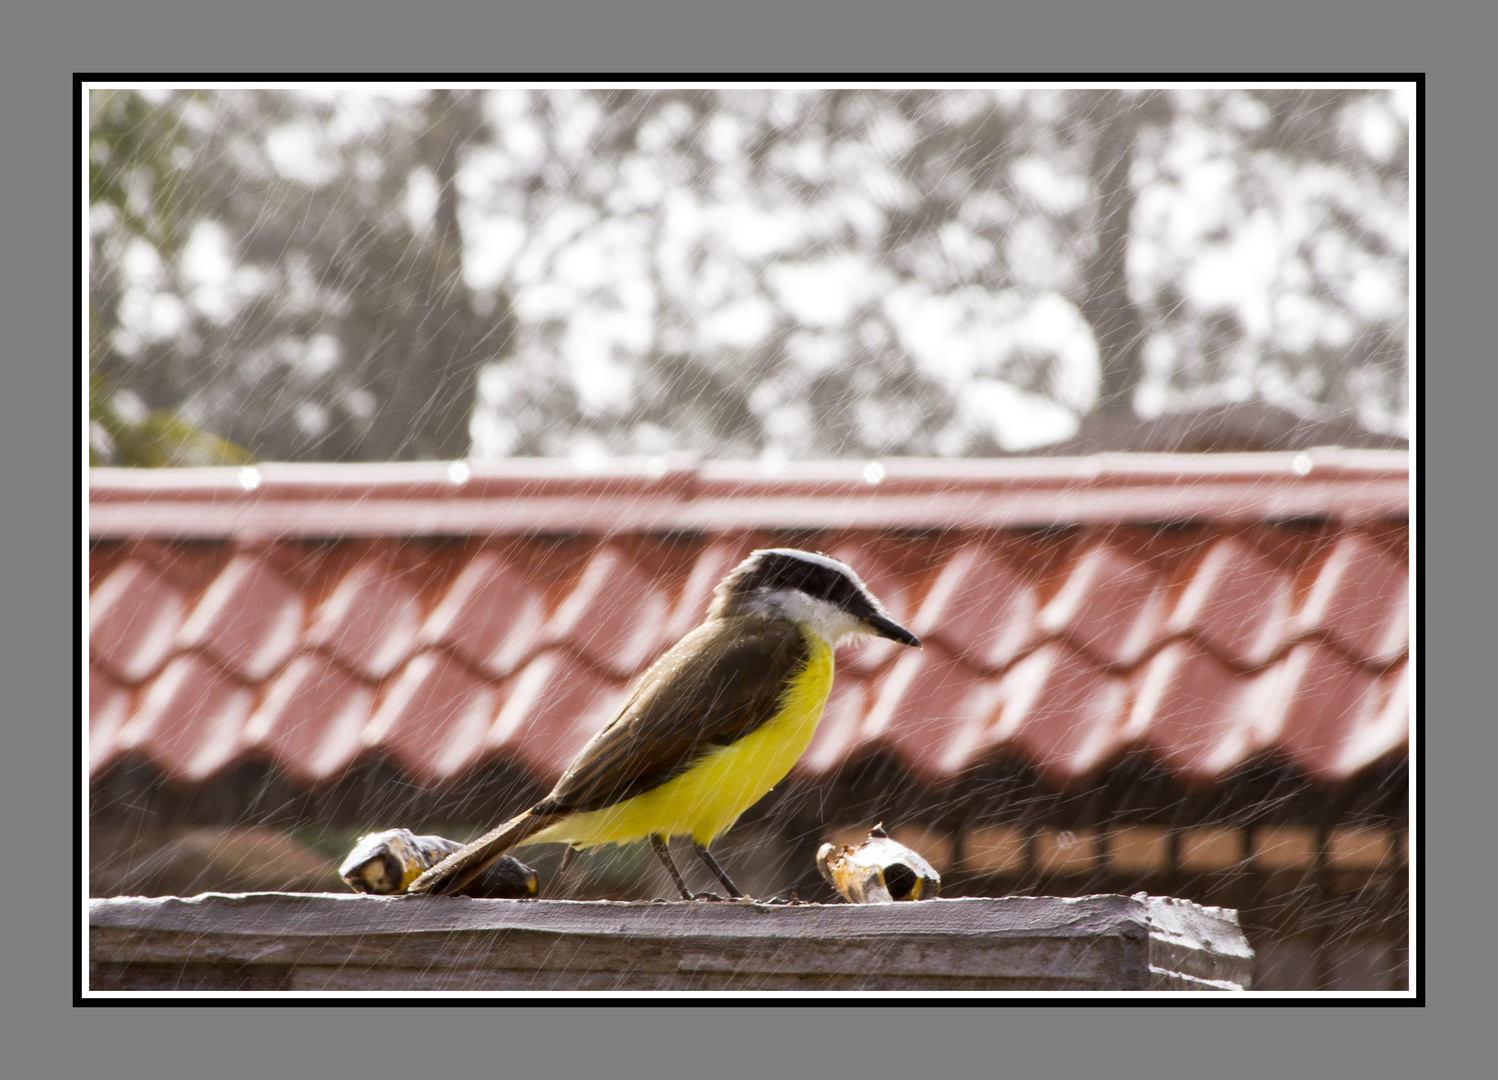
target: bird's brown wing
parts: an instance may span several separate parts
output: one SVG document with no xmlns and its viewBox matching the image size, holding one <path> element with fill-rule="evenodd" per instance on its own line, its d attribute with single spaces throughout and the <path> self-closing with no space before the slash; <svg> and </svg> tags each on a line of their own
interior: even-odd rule
<svg viewBox="0 0 1498 1080">
<path fill-rule="evenodd" d="M 687 770 L 708 748 L 729 745 L 749 734 L 774 716 L 788 681 L 809 659 L 809 648 L 798 627 L 786 621 L 757 615 L 711 620 L 694 630 L 651 666 L 618 716 L 584 747 L 548 797 L 533 811 L 550 813 L 594 810 L 613 805 L 664 783 Z"/>
</svg>

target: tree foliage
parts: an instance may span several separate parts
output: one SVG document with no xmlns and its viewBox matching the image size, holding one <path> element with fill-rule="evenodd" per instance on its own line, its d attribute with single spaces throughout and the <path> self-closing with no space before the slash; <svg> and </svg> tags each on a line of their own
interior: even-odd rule
<svg viewBox="0 0 1498 1080">
<path fill-rule="evenodd" d="M 183 222 L 182 197 L 191 177 L 182 167 L 185 153 L 174 114 L 154 106 L 140 95 L 118 91 L 99 91 L 90 100 L 90 207 L 95 220 L 117 221 L 120 233 L 169 258 L 181 249 Z M 239 464 L 251 460 L 251 455 L 239 446 L 199 429 L 167 406 L 143 411 L 135 394 L 120 394 L 111 376 L 122 370 L 109 329 L 120 300 L 120 280 L 97 255 L 91 262 L 90 299 L 90 465 L 115 464 L 138 467 Z"/>
<path fill-rule="evenodd" d="M 1407 120 L 1399 97 L 1375 91 L 848 90 L 504 90 L 379 96 L 254 91 L 111 95 L 91 102 L 91 280 L 95 368 L 137 413 L 166 409 L 268 459 L 459 458 L 470 451 L 519 454 L 695 452 L 709 457 L 1000 453 L 1108 424 L 1124 441 L 1139 415 L 1259 399 L 1300 417 L 1311 442 L 1321 421 L 1356 417 L 1364 428 L 1398 435 L 1406 414 Z"/>
</svg>

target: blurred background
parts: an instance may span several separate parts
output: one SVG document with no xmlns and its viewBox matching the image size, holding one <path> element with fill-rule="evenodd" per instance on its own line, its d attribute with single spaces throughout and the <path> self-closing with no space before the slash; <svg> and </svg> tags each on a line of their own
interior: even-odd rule
<svg viewBox="0 0 1498 1080">
<path fill-rule="evenodd" d="M 442 90 L 354 85 L 293 90 L 94 90 L 89 94 L 91 447 L 97 464 L 180 464 L 234 461 L 374 461 L 542 455 L 593 461 L 627 454 L 782 459 L 1071 453 L 1099 449 L 1267 449 L 1329 444 L 1395 447 L 1408 437 L 1409 117 L 1414 91 L 1321 89 L 1028 89 Z"/>
<path fill-rule="evenodd" d="M 824 840 L 857 841 L 879 820 L 942 871 L 944 896 L 1152 891 L 1240 909 L 1267 989 L 1402 988 L 1408 973 L 1408 531 L 1411 89 L 449 89 L 362 84 L 287 90 L 92 89 L 88 105 L 91 895 L 344 889 L 333 869 L 361 832 L 398 826 L 466 840 L 538 798 L 652 658 L 701 617 L 712 583 L 755 546 L 798 545 L 843 556 L 929 647 L 848 650 L 821 731 L 797 771 L 721 841 L 720 856 L 749 891 L 832 901 L 811 860 Z M 650 853 L 639 846 L 587 855 L 562 874 L 550 847 L 523 851 L 552 897 L 672 896 Z M 1178 451 L 1164 463 L 1059 461 L 1102 451 Z M 1110 509 L 1077 518 L 1074 508 L 1101 485 Z M 1275 451 L 1217 466 L 1203 452 Z M 910 516 L 922 498 L 951 517 Z M 685 505 L 696 525 L 661 525 Z"/>
</svg>

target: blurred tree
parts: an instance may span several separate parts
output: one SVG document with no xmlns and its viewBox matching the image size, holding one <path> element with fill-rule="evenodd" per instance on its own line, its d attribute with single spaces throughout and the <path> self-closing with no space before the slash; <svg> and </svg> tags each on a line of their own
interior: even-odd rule
<svg viewBox="0 0 1498 1080">
<path fill-rule="evenodd" d="M 170 114 L 154 108 L 138 95 L 117 91 L 101 91 L 90 102 L 91 164 L 108 163 L 108 168 L 90 168 L 90 207 L 95 220 L 115 220 L 130 234 L 168 255 L 180 250 L 182 218 L 180 200 L 187 178 L 180 169 L 178 130 Z M 117 464 L 142 467 L 239 464 L 252 459 L 245 449 L 196 427 L 167 406 L 143 411 L 135 398 L 133 415 L 123 415 L 115 381 L 122 371 L 122 359 L 114 350 L 114 336 L 109 331 L 120 297 L 118 276 L 107 272 L 107 263 L 97 257 L 91 261 L 90 304 L 90 465 Z"/>
<path fill-rule="evenodd" d="M 512 330 L 503 297 L 489 296 L 483 318 L 463 282 L 456 174 L 463 153 L 484 130 L 473 94 L 445 90 L 427 95 L 418 109 L 390 108 L 372 124 L 354 128 L 332 102 L 296 99 L 272 90 L 171 95 L 152 103 L 126 93 L 125 115 L 148 114 L 131 143 L 91 129 L 94 188 L 130 187 L 138 159 L 168 162 L 158 187 L 171 192 L 173 230 L 168 234 L 142 215 L 95 211 L 91 233 L 96 365 L 135 410 L 178 407 L 183 415 L 271 459 L 382 460 L 465 456 L 478 369 L 501 351 Z M 404 210 L 429 191 L 424 214 Z"/>
<path fill-rule="evenodd" d="M 480 454 L 657 453 L 789 457 L 999 453 L 1051 441 L 1053 449 L 1228 447 L 1395 440 L 1405 419 L 1408 125 L 1393 95 L 1376 91 L 554 90 L 413 93 L 406 99 L 256 92 L 128 96 L 129 138 L 172 164 L 156 187 L 171 194 L 171 233 L 142 213 L 94 213 L 92 288 L 116 400 L 171 408 L 271 458 L 376 459 L 463 456 L 471 427 Z M 97 186 L 130 189 L 129 145 L 95 135 Z M 1175 411 L 1212 418 L 1205 442 L 1151 416 Z M 215 242 L 226 251 L 213 290 L 203 280 Z M 1255 401 L 1251 424 L 1228 415 Z"/>
<path fill-rule="evenodd" d="M 243 448 L 192 425 L 170 409 L 155 409 L 137 418 L 127 418 L 121 415 L 110 386 L 101 375 L 90 373 L 90 465 L 121 465 L 129 467 L 174 467 L 240 465 L 252 462 L 254 457 Z"/>
</svg>

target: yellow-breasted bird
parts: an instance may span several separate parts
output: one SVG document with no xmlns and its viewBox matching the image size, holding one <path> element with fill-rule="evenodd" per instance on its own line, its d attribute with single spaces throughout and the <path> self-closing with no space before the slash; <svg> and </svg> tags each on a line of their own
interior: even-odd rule
<svg viewBox="0 0 1498 1080">
<path fill-rule="evenodd" d="M 919 639 L 894 621 L 850 566 L 825 555 L 790 548 L 755 551 L 717 585 L 705 620 L 650 666 L 617 716 L 587 743 L 546 798 L 440 862 L 409 885 L 412 893 L 453 893 L 514 847 L 559 841 L 577 848 L 649 840 L 684 898 L 694 899 L 669 855 L 668 839 L 689 835 L 700 858 L 735 899 L 744 896 L 711 854 L 709 845 L 784 777 L 809 744 L 833 684 L 833 647 L 852 635 L 875 635 L 919 648 Z"/>
</svg>

